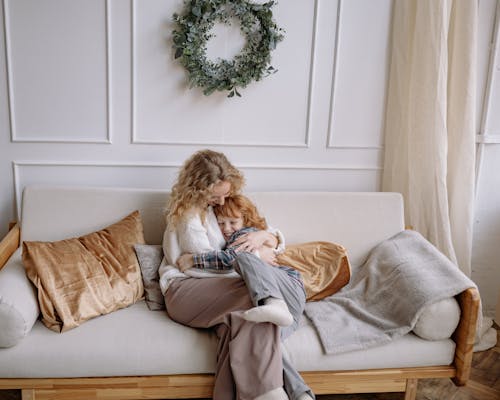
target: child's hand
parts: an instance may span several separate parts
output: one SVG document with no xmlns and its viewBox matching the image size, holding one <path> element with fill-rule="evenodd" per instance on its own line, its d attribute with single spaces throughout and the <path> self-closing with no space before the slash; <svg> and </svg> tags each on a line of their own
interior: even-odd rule
<svg viewBox="0 0 500 400">
<path fill-rule="evenodd" d="M 238 247 L 237 252 L 242 251 L 253 252 L 263 246 L 266 242 L 271 241 L 273 247 L 277 244 L 277 240 L 275 236 L 270 233 L 266 231 L 259 231 L 255 232 L 250 232 L 243 235 L 238 238 L 231 246 Z"/>
<path fill-rule="evenodd" d="M 178 258 L 176 263 L 180 271 L 183 272 L 188 269 L 193 267 L 194 265 L 193 255 L 191 254 L 183 254 Z"/>
<path fill-rule="evenodd" d="M 277 266 L 279 265 L 277 261 L 276 255 L 273 249 L 269 247 L 265 246 L 264 246 L 259 249 L 259 257 L 265 262 L 273 266 Z"/>
</svg>

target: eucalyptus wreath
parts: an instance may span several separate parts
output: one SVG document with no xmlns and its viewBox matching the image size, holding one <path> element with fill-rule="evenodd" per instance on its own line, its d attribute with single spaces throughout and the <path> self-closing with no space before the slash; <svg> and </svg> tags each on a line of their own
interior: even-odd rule
<svg viewBox="0 0 500 400">
<path fill-rule="evenodd" d="M 277 71 L 270 63 L 271 57 L 271 52 L 283 38 L 283 30 L 277 26 L 273 18 L 271 9 L 275 2 L 271 1 L 261 4 L 253 3 L 248 0 L 185 0 L 182 14 L 174 13 L 173 47 L 175 51 L 175 56 L 188 72 L 189 88 L 200 87 L 205 95 L 209 95 L 216 91 L 229 91 L 228 97 L 241 96 L 237 88 L 244 88 L 253 81 L 257 81 Z M 242 33 L 246 40 L 244 47 L 232 60 L 218 59 L 214 61 L 207 58 L 207 42 L 215 35 L 211 32 L 216 22 L 229 24 L 232 18 L 239 19 Z"/>
</svg>

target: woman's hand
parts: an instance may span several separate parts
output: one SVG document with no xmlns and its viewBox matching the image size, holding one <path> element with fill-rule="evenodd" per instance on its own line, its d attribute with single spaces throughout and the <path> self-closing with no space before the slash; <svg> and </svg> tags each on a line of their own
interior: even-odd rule
<svg viewBox="0 0 500 400">
<path fill-rule="evenodd" d="M 278 241 L 276 237 L 272 234 L 266 231 L 250 232 L 239 237 L 231 246 L 237 247 L 237 252 L 240 251 L 254 252 L 255 250 L 259 250 L 265 244 L 272 247 L 276 247 Z"/>
<path fill-rule="evenodd" d="M 183 272 L 188 269 L 193 267 L 194 265 L 193 255 L 188 253 L 182 255 L 178 258 L 176 263 L 180 271 Z"/>
<path fill-rule="evenodd" d="M 273 249 L 269 247 L 265 246 L 264 246 L 259 249 L 259 256 L 261 260 L 273 266 L 277 266 L 279 265 L 277 261 L 276 255 Z"/>
</svg>

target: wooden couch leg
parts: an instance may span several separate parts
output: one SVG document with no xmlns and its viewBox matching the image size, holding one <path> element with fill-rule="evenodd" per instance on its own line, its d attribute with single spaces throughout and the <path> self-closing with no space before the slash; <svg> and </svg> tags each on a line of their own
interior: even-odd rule
<svg viewBox="0 0 500 400">
<path fill-rule="evenodd" d="M 416 379 L 407 379 L 406 384 L 406 388 L 404 400 L 414 400 L 416 399 L 417 389 L 418 380 Z"/>
<path fill-rule="evenodd" d="M 35 390 L 33 389 L 22 389 L 21 393 L 22 395 L 22 400 L 34 400 L 36 399 L 35 394 Z"/>
</svg>

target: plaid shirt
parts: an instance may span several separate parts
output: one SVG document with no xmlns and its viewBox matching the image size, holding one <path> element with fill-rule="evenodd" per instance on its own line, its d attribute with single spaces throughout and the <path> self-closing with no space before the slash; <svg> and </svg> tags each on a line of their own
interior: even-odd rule
<svg viewBox="0 0 500 400">
<path fill-rule="evenodd" d="M 245 227 L 233 233 L 226 244 L 225 248 L 221 250 L 215 250 L 208 252 L 193 255 L 194 267 L 200 269 L 211 270 L 212 272 L 232 270 L 236 261 L 237 254 L 236 249 L 238 248 L 231 245 L 241 236 L 250 232 L 254 232 L 259 231 L 255 228 L 251 227 Z M 290 267 L 284 266 L 279 266 L 275 267 L 284 270 L 289 276 L 292 279 L 304 289 L 304 286 L 300 272 Z"/>
<path fill-rule="evenodd" d="M 250 227 L 245 227 L 233 233 L 226 244 L 225 248 L 221 250 L 215 250 L 208 252 L 193 255 L 194 266 L 195 268 L 211 270 L 215 272 L 234 269 L 234 265 L 237 256 L 236 247 L 231 245 L 241 236 L 247 233 L 257 231 L 257 229 Z"/>
</svg>

